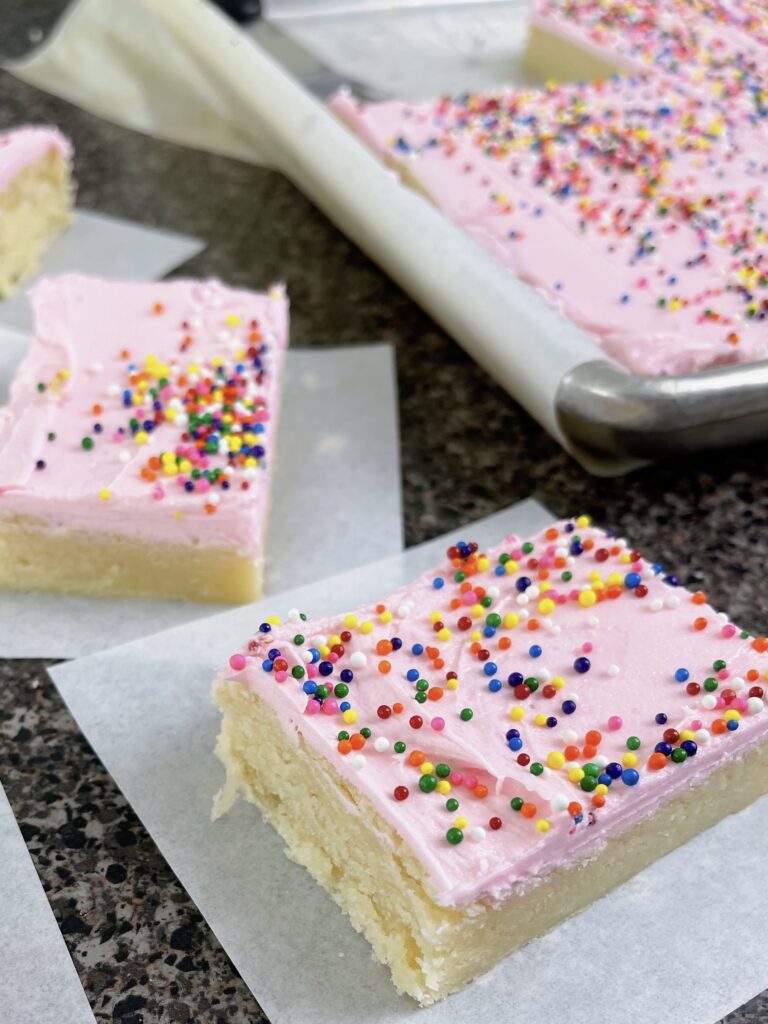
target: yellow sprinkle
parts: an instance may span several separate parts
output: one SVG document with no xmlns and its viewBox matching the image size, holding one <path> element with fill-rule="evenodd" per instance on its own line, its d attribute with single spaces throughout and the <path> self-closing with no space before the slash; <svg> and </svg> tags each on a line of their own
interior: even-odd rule
<svg viewBox="0 0 768 1024">
<path fill-rule="evenodd" d="M 477 618 L 482 616 L 485 614 L 485 610 L 483 606 L 479 603 L 474 605 L 470 609 L 470 616 L 473 618 Z"/>
<path fill-rule="evenodd" d="M 583 770 L 580 767 L 576 766 L 571 768 L 568 774 L 569 780 L 574 783 L 579 783 L 583 779 L 585 774 Z"/>
<path fill-rule="evenodd" d="M 280 617 L 276 615 L 271 615 L 266 618 L 266 622 L 271 625 L 276 626 L 281 626 L 282 622 Z"/>
<path fill-rule="evenodd" d="M 521 721 L 525 716 L 525 709 L 519 705 L 515 705 L 510 709 L 509 714 L 510 719 L 514 721 Z"/>
<path fill-rule="evenodd" d="M 421 764 L 420 769 L 422 775 L 432 774 L 434 770 L 434 766 L 431 762 L 426 761 Z"/>
<path fill-rule="evenodd" d="M 695 739 L 695 735 L 690 729 L 685 729 L 680 731 L 680 741 L 689 741 Z"/>
<path fill-rule="evenodd" d="M 504 627 L 508 629 L 513 629 L 519 624 L 520 620 L 519 615 L 513 612 L 509 612 L 504 616 L 503 623 Z"/>
<path fill-rule="evenodd" d="M 623 564 L 627 564 L 631 562 L 631 555 L 628 553 L 624 553 L 619 557 L 619 561 Z"/>
<path fill-rule="evenodd" d="M 479 571 L 483 572 L 488 570 L 490 563 L 489 559 L 485 556 L 481 556 L 478 560 L 477 564 Z"/>
<path fill-rule="evenodd" d="M 241 321 L 239 316 L 235 314 L 228 314 L 225 318 L 225 322 L 228 326 L 235 327 L 240 325 Z"/>
<path fill-rule="evenodd" d="M 341 643 L 341 639 L 339 635 L 335 634 L 328 638 L 327 644 L 328 642 L 329 647 L 333 647 L 333 646 Z"/>
<path fill-rule="evenodd" d="M 450 640 L 452 634 L 450 628 L 444 627 L 438 631 L 437 636 L 439 640 L 444 642 Z"/>
<path fill-rule="evenodd" d="M 482 634 L 479 630 L 474 630 L 470 635 L 470 639 L 474 642 L 482 640 Z"/>
<path fill-rule="evenodd" d="M 586 608 L 591 607 L 597 602 L 597 596 L 594 590 L 590 589 L 591 590 L 585 590 L 580 592 L 578 599 L 580 606 Z"/>
<path fill-rule="evenodd" d="M 437 792 L 442 795 L 446 795 L 450 793 L 452 789 L 451 783 L 446 779 L 440 779 L 437 784 L 436 789 Z"/>
<path fill-rule="evenodd" d="M 517 562 L 513 559 L 509 559 L 504 566 L 506 574 L 511 575 L 518 571 L 519 566 Z"/>
<path fill-rule="evenodd" d="M 638 761 L 637 757 L 633 752 L 628 752 L 622 756 L 622 763 L 624 767 L 631 768 L 635 767 Z"/>
<path fill-rule="evenodd" d="M 537 713 L 535 716 L 534 721 L 536 725 L 541 727 L 546 725 L 547 719 L 547 715 L 543 713 Z"/>
<path fill-rule="evenodd" d="M 455 819 L 454 823 L 454 827 L 458 828 L 462 830 L 466 829 L 468 822 L 466 818 L 462 816 L 460 816 Z"/>
<path fill-rule="evenodd" d="M 581 529 L 588 527 L 592 523 L 591 516 L 585 514 L 581 514 L 576 520 L 576 526 Z"/>
<path fill-rule="evenodd" d="M 441 619 L 441 612 L 437 611 L 432 611 L 429 615 L 429 620 L 431 624 L 433 624 Z"/>
<path fill-rule="evenodd" d="M 547 765 L 554 770 L 559 770 L 565 765 L 565 758 L 563 753 L 559 751 L 551 751 L 547 756 Z"/>
<path fill-rule="evenodd" d="M 358 624 L 358 620 L 356 615 L 352 614 L 348 614 L 344 616 L 343 622 L 345 626 L 349 628 L 355 628 Z"/>
<path fill-rule="evenodd" d="M 110 500 L 112 495 L 110 490 L 106 488 L 99 490 L 99 496 L 101 500 L 106 501 Z"/>
<path fill-rule="evenodd" d="M 556 691 L 562 689 L 565 685 L 565 681 L 563 677 L 557 676 L 550 680 L 551 685 L 555 687 Z"/>
<path fill-rule="evenodd" d="M 344 711 L 342 717 L 345 724 L 352 724 L 357 721 L 358 716 L 356 710 L 352 709 L 347 709 L 349 710 Z"/>
<path fill-rule="evenodd" d="M 453 678 L 446 681 L 445 686 L 448 690 L 454 691 L 458 689 L 459 681 Z"/>
<path fill-rule="evenodd" d="M 324 644 L 320 645 L 319 649 L 321 656 L 326 657 L 330 654 L 330 646 Z"/>
<path fill-rule="evenodd" d="M 724 712 L 723 717 L 724 721 L 732 721 L 730 720 L 740 721 L 741 715 L 739 711 L 735 709 L 729 709 Z"/>
<path fill-rule="evenodd" d="M 608 791 L 608 786 L 600 782 L 596 787 L 594 793 L 598 795 L 604 796 Z"/>
<path fill-rule="evenodd" d="M 392 613 L 386 610 L 379 615 L 379 621 L 384 624 L 388 624 L 392 621 L 393 617 Z"/>
<path fill-rule="evenodd" d="M 538 831 L 543 833 L 548 831 L 550 828 L 550 824 L 548 820 L 544 819 L 539 819 L 536 823 L 536 827 Z"/>
<path fill-rule="evenodd" d="M 365 620 L 360 626 L 360 632 L 365 635 L 369 634 L 373 631 L 374 627 L 372 622 Z"/>
<path fill-rule="evenodd" d="M 623 585 L 624 579 L 623 575 L 617 572 L 613 572 L 608 575 L 607 582 L 609 586 L 619 586 Z"/>
<path fill-rule="evenodd" d="M 145 430 L 141 430 L 136 432 L 134 436 L 136 443 L 142 445 L 147 443 L 149 435 Z"/>
<path fill-rule="evenodd" d="M 556 606 L 554 601 L 549 598 L 544 598 L 539 602 L 538 607 L 539 612 L 544 615 L 549 615 L 555 610 Z"/>
</svg>

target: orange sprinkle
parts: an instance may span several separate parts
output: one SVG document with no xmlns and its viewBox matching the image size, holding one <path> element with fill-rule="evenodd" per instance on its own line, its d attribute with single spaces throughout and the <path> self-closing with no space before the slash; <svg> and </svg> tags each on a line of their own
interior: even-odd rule
<svg viewBox="0 0 768 1024">
<path fill-rule="evenodd" d="M 360 733 L 353 733 L 350 737 L 349 742 L 353 750 L 358 750 L 362 749 L 365 745 L 365 737 Z"/>
<path fill-rule="evenodd" d="M 707 619 L 703 617 L 699 617 L 694 620 L 693 626 L 695 630 L 700 631 L 704 631 L 707 627 Z"/>
<path fill-rule="evenodd" d="M 399 714 L 403 712 L 404 708 L 403 703 L 397 702 L 392 705 L 393 712 L 396 714 Z"/>
<path fill-rule="evenodd" d="M 600 794 L 596 794 L 591 798 L 591 802 L 594 807 L 600 808 L 605 805 L 605 796 Z"/>
<path fill-rule="evenodd" d="M 348 755 L 353 749 L 350 740 L 340 740 L 337 745 L 338 752 L 343 755 Z"/>
<path fill-rule="evenodd" d="M 386 639 L 382 639 L 377 642 L 376 647 L 376 653 L 382 656 L 389 654 L 394 649 L 390 641 Z"/>
<path fill-rule="evenodd" d="M 697 591 L 692 594 L 691 600 L 694 604 L 701 605 L 706 603 L 706 595 L 701 591 Z"/>
<path fill-rule="evenodd" d="M 444 696 L 444 692 L 442 688 L 438 686 L 433 686 L 427 691 L 427 695 L 429 700 L 436 701 L 440 700 Z"/>
<path fill-rule="evenodd" d="M 161 302 L 156 302 L 152 308 L 153 313 L 160 314 L 164 312 L 164 306 Z"/>
<path fill-rule="evenodd" d="M 508 650 L 511 646 L 511 639 L 505 636 L 500 639 L 498 646 L 500 650 Z"/>
<path fill-rule="evenodd" d="M 655 771 L 663 769 L 667 763 L 667 758 L 663 753 L 655 752 L 649 758 L 647 763 L 649 768 Z"/>
<path fill-rule="evenodd" d="M 102 414 L 103 408 L 99 403 L 95 403 L 92 407 L 92 414 L 97 415 Z"/>
<path fill-rule="evenodd" d="M 527 627 L 529 631 L 537 631 L 540 627 L 539 619 L 533 618 L 528 620 Z"/>
<path fill-rule="evenodd" d="M 753 638 L 752 645 L 753 649 L 759 653 L 765 653 L 768 649 L 768 638 L 762 636 Z"/>
<path fill-rule="evenodd" d="M 412 766 L 417 767 L 424 763 L 426 756 L 421 750 L 414 750 L 409 754 L 408 761 Z"/>
<path fill-rule="evenodd" d="M 572 817 L 577 817 L 581 814 L 583 809 L 581 804 L 577 801 L 573 801 L 568 804 L 568 814 Z"/>
<path fill-rule="evenodd" d="M 521 808 L 520 812 L 522 816 L 528 818 L 534 818 L 537 812 L 537 808 L 535 804 L 528 802 L 524 802 Z"/>
<path fill-rule="evenodd" d="M 727 731 L 727 726 L 726 722 L 722 719 L 716 719 L 711 726 L 712 732 L 716 735 L 721 735 Z"/>
<path fill-rule="evenodd" d="M 590 759 L 596 756 L 598 751 L 597 746 L 589 744 L 585 744 L 582 750 L 583 757 Z"/>
<path fill-rule="evenodd" d="M 564 755 L 567 761 L 575 761 L 579 759 L 580 753 L 579 748 L 574 745 L 565 746 Z"/>
<path fill-rule="evenodd" d="M 546 530 L 545 535 L 546 540 L 555 540 L 559 533 L 558 529 L 555 527 L 551 527 Z"/>
<path fill-rule="evenodd" d="M 433 667 L 437 670 L 439 670 L 443 668 L 445 664 L 444 659 L 440 658 L 436 658 L 433 663 Z"/>
<path fill-rule="evenodd" d="M 595 746 L 599 746 L 602 739 L 602 734 L 597 730 L 591 730 L 586 733 L 586 742 L 590 745 Z"/>
<path fill-rule="evenodd" d="M 383 660 L 378 663 L 378 671 L 382 674 L 388 674 L 391 670 L 392 667 L 390 662 L 387 660 Z"/>
<path fill-rule="evenodd" d="M 483 784 L 477 784 L 473 790 L 473 794 L 479 799 L 485 799 L 488 795 L 488 787 Z"/>
</svg>

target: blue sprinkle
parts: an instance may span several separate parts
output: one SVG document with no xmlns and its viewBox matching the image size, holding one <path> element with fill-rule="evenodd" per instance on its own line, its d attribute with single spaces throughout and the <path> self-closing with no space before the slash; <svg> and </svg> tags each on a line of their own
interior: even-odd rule
<svg viewBox="0 0 768 1024">
<path fill-rule="evenodd" d="M 617 762 L 610 762 L 605 769 L 605 773 L 612 779 L 616 779 L 620 777 L 623 770 L 622 765 Z"/>
<path fill-rule="evenodd" d="M 494 663 L 489 661 L 483 665 L 483 669 L 484 673 L 488 676 L 492 676 L 496 673 L 497 669 L 497 665 Z"/>
<path fill-rule="evenodd" d="M 268 623 L 262 622 L 259 627 L 260 632 L 265 633 L 271 632 L 272 626 Z"/>
<path fill-rule="evenodd" d="M 613 777 L 606 772 L 603 773 L 598 776 L 598 782 L 603 785 L 610 786 L 613 781 Z"/>
<path fill-rule="evenodd" d="M 515 728 L 510 728 L 506 734 L 506 739 L 509 740 L 513 738 L 520 738 L 520 731 Z"/>
<path fill-rule="evenodd" d="M 685 668 L 678 668 L 675 673 L 675 677 L 676 681 L 681 683 L 686 682 L 689 678 L 689 671 Z M 664 716 L 664 721 L 666 721 L 666 716 Z M 657 720 L 658 722 L 658 715 Z"/>
<path fill-rule="evenodd" d="M 319 664 L 318 668 L 320 675 L 324 676 L 328 676 L 332 674 L 334 669 L 333 663 L 327 661 L 323 661 Z"/>
<path fill-rule="evenodd" d="M 696 743 L 692 740 L 684 740 L 680 745 L 683 750 L 685 750 L 689 757 L 695 756 L 697 752 L 698 748 Z"/>
<path fill-rule="evenodd" d="M 739 722 L 733 719 L 732 719 L 727 722 L 727 729 L 730 731 L 736 731 L 739 727 Z"/>
<path fill-rule="evenodd" d="M 583 656 L 576 658 L 573 664 L 574 669 L 579 673 L 583 674 L 589 671 L 591 667 L 591 661 L 586 657 Z"/>
<path fill-rule="evenodd" d="M 624 580 L 625 586 L 629 589 L 634 589 L 642 583 L 642 577 L 637 572 L 631 572 L 626 575 Z"/>
<path fill-rule="evenodd" d="M 483 635 L 487 638 L 492 638 L 496 633 L 496 629 L 492 626 L 486 626 L 483 631 Z"/>
<path fill-rule="evenodd" d="M 488 685 L 488 689 L 492 692 L 497 692 L 501 690 L 502 686 L 501 680 L 494 678 L 489 681 Z"/>
<path fill-rule="evenodd" d="M 313 695 L 317 689 L 317 685 L 314 681 L 308 680 L 303 685 L 303 691 L 308 695 Z"/>
<path fill-rule="evenodd" d="M 517 737 L 512 737 L 508 742 L 509 749 L 513 751 L 519 751 L 523 746 L 523 742 L 521 738 Z"/>
<path fill-rule="evenodd" d="M 575 712 L 577 704 L 572 700 L 565 700 L 562 705 L 561 709 L 564 714 L 569 715 Z"/>
<path fill-rule="evenodd" d="M 660 725 L 666 724 L 668 720 L 668 717 L 666 713 L 661 712 L 656 714 L 655 718 L 655 722 Z"/>
<path fill-rule="evenodd" d="M 340 678 L 342 682 L 347 683 L 351 682 L 353 680 L 354 676 L 352 671 L 348 669 L 343 669 L 340 673 Z"/>
<path fill-rule="evenodd" d="M 512 672 L 507 679 L 509 686 L 514 687 L 521 684 L 524 680 L 524 676 L 519 672 Z"/>
<path fill-rule="evenodd" d="M 269 672 L 273 670 L 273 661 L 269 659 L 265 659 L 262 663 L 263 670 Z"/>
<path fill-rule="evenodd" d="M 655 752 L 661 753 L 668 757 L 671 755 L 672 749 L 672 745 L 664 741 L 660 741 L 654 748 Z"/>
<path fill-rule="evenodd" d="M 420 674 L 418 670 L 414 668 L 407 670 L 406 676 L 407 680 L 411 682 L 416 682 L 418 679 Z"/>
<path fill-rule="evenodd" d="M 438 590 L 443 588 L 445 582 L 443 578 L 437 577 L 432 581 L 433 588 Z"/>
<path fill-rule="evenodd" d="M 415 643 L 412 647 L 412 653 L 417 656 L 421 655 L 423 653 L 424 649 L 423 645 L 419 643 Z"/>
<path fill-rule="evenodd" d="M 342 701 L 339 706 L 340 710 L 343 712 L 348 710 L 352 707 L 349 701 Z"/>
<path fill-rule="evenodd" d="M 538 658 L 543 654 L 541 646 L 534 644 L 529 649 L 529 655 L 534 658 Z"/>
<path fill-rule="evenodd" d="M 624 784 L 628 786 L 636 786 L 640 780 L 640 774 L 636 769 L 630 768 L 622 770 L 621 779 Z"/>
<path fill-rule="evenodd" d="M 524 592 L 527 588 L 531 586 L 531 580 L 527 577 L 524 576 L 519 578 L 516 582 L 516 587 L 520 592 Z"/>
</svg>

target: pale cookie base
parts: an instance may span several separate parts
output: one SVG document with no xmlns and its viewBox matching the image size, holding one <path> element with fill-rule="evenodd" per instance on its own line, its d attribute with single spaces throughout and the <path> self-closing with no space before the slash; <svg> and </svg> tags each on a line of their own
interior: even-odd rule
<svg viewBox="0 0 768 1024">
<path fill-rule="evenodd" d="M 82 595 L 141 597 L 209 602 L 243 603 L 258 600 L 262 591 L 262 566 L 252 559 L 225 547 L 152 541 L 115 534 L 54 527 L 37 519 L 14 517 L 0 521 L 0 588 L 23 591 L 49 591 Z"/>
<path fill-rule="evenodd" d="M 240 794 L 257 805 L 287 844 L 287 854 L 310 871 L 370 942 L 375 958 L 389 966 L 395 986 L 426 1006 L 457 990 L 511 952 L 571 916 L 670 851 L 728 815 L 743 808 L 768 790 L 768 741 L 761 744 L 678 797 L 603 846 L 593 858 L 579 861 L 567 870 L 551 872 L 522 895 L 513 895 L 498 906 L 482 901 L 454 908 L 439 907 L 431 897 L 425 873 L 409 848 L 360 793 L 352 789 L 326 760 L 294 735 L 284 731 L 275 712 L 251 690 L 238 683 L 219 682 L 213 696 L 224 715 L 216 752 L 227 769 L 227 781 L 216 802 L 215 815 L 224 812 Z"/>
<path fill-rule="evenodd" d="M 16 176 L 8 188 L 0 194 L 0 299 L 13 293 L 23 279 L 30 276 L 37 269 L 38 259 L 53 239 L 71 221 L 72 191 L 69 160 L 58 151 L 52 148 L 44 157 L 28 166 Z"/>
<path fill-rule="evenodd" d="M 558 82 L 570 82 L 591 81 L 608 78 L 625 70 L 620 65 L 602 57 L 590 50 L 566 39 L 539 26 L 531 25 L 527 46 L 522 61 L 522 68 L 529 74 L 543 80 L 553 79 Z"/>
</svg>

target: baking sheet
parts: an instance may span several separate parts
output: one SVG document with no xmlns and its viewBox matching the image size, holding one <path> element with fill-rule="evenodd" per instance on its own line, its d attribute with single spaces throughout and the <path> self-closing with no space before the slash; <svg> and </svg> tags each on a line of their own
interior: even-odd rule
<svg viewBox="0 0 768 1024">
<path fill-rule="evenodd" d="M 242 802 L 215 824 L 210 823 L 211 802 L 224 774 L 212 753 L 219 718 L 208 697 L 213 671 L 266 614 L 294 608 L 332 614 L 381 596 L 433 564 L 458 535 L 489 544 L 512 530 L 525 534 L 544 526 L 552 517 L 531 500 L 389 560 L 278 597 L 259 606 L 238 610 L 51 670 L 54 681 L 85 734 L 207 920 L 273 1024 L 401 1024 L 417 1017 L 426 1024 L 495 1024 L 508 1019 L 542 1024 L 565 1018 L 569 1024 L 669 1024 L 711 1024 L 768 985 L 768 965 L 764 953 L 768 893 L 762 882 L 768 850 L 768 799 L 719 825 L 652 867 L 563 926 L 514 955 L 466 991 L 420 1012 L 412 1001 L 397 996 L 383 967 L 372 962 L 368 945 L 307 873 L 284 857 L 281 841 L 253 807 Z"/>
<path fill-rule="evenodd" d="M 71 224 L 42 257 L 38 274 L 24 284 L 16 295 L 0 303 L 0 325 L 23 330 L 32 330 L 32 314 L 26 291 L 38 278 L 49 275 L 72 272 L 91 274 L 114 279 L 158 279 L 190 259 L 205 247 L 205 243 L 195 238 L 90 211 L 76 210 Z"/>
<path fill-rule="evenodd" d="M 390 345 L 380 344 L 327 350 L 288 350 L 268 527 L 265 593 L 273 593 L 396 553 L 402 549 L 402 519 L 394 353 Z M 221 605 L 130 599 L 96 599 L 53 594 L 0 592 L 0 657 L 74 658 L 223 610 Z M 2 380 L 3 340 L 0 335 L 0 376 Z M 12 336 L 6 336 L 7 348 L 11 348 Z"/>
<path fill-rule="evenodd" d="M 73 964 L 4 791 L 0 786 L 0 966 L 0 1019 L 7 1024 L 93 1024 L 95 1020 Z"/>
</svg>

